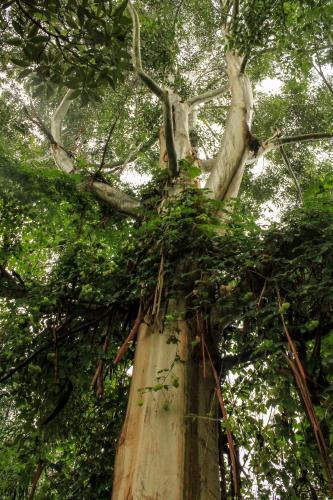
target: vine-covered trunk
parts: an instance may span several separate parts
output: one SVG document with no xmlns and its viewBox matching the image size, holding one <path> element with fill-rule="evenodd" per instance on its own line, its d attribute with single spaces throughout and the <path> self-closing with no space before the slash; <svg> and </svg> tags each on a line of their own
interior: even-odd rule
<svg viewBox="0 0 333 500">
<path fill-rule="evenodd" d="M 219 440 L 216 407 L 215 384 L 205 352 L 204 331 L 186 320 L 185 299 L 194 289 L 190 284 L 189 289 L 178 293 L 177 300 L 171 298 L 167 304 L 161 304 L 160 311 L 168 311 L 164 317 L 147 317 L 140 329 L 136 349 L 133 374 L 126 417 L 119 442 L 115 465 L 113 492 L 113 500 L 154 500 L 211 500 L 220 499 L 219 462 L 218 444 Z M 247 78 L 239 72 L 239 62 L 237 57 L 229 54 L 228 63 L 229 77 L 232 89 L 232 106 L 226 124 L 226 136 L 207 184 L 212 197 L 224 199 L 237 195 L 249 149 L 248 140 L 252 101 L 251 89 Z M 189 138 L 189 116 L 192 111 L 188 103 L 182 101 L 176 93 L 168 92 L 173 115 L 166 129 L 160 133 L 160 155 L 161 167 L 168 164 L 168 151 L 175 153 L 178 165 L 183 165 L 179 160 L 188 159 L 186 163 L 196 161 Z M 181 191 L 185 185 L 191 182 L 185 175 L 179 181 L 174 179 L 167 196 L 172 197 Z M 172 144 L 167 144 L 172 136 Z"/>
<path fill-rule="evenodd" d="M 202 345 L 198 345 L 198 334 L 185 318 L 185 300 L 181 295 L 176 299 L 170 299 L 159 307 L 161 313 L 156 317 L 148 315 L 140 328 L 137 343 L 127 412 L 119 442 L 115 465 L 113 489 L 113 500 L 131 499 L 136 500 L 152 499 L 171 500 L 191 499 L 196 500 L 219 500 L 218 427 L 216 417 L 216 400 L 214 396 L 214 382 L 208 367 L 203 368 Z M 189 136 L 188 105 L 182 102 L 176 94 L 170 92 L 174 146 L 178 161 L 186 158 L 191 159 L 192 151 Z M 163 129 L 160 135 L 161 167 L 166 166 L 168 159 L 166 139 Z M 178 188 L 169 190 L 169 197 L 177 193 L 186 180 L 182 180 Z"/>
<path fill-rule="evenodd" d="M 126 418 L 120 438 L 116 460 L 112 499 L 117 500 L 130 499 L 139 500 L 150 499 L 177 500 L 185 499 L 208 500 L 219 499 L 218 427 L 216 417 L 216 400 L 214 394 L 214 384 L 208 364 L 204 370 L 201 346 L 196 338 L 197 332 L 193 331 L 183 317 L 183 308 L 179 307 L 180 301 L 169 300 L 167 320 L 161 318 L 149 325 L 150 317 L 141 326 L 136 348 L 134 367 Z"/>
</svg>

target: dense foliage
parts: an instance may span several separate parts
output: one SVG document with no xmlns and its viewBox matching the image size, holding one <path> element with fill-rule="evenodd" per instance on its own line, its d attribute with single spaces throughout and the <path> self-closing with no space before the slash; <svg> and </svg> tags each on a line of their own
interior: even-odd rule
<svg viewBox="0 0 333 500">
<path fill-rule="evenodd" d="M 154 291 L 160 263 L 159 248 L 163 248 L 165 263 L 165 286 L 172 290 L 180 282 L 194 284 L 187 305 L 188 317 L 193 318 L 200 310 L 205 316 L 213 307 L 214 329 L 221 358 L 218 362 L 224 379 L 223 388 L 237 445 L 244 459 L 244 492 L 250 492 L 254 477 L 258 494 L 268 496 L 271 481 L 281 497 L 298 498 L 314 490 L 325 492 L 324 477 L 318 474 L 320 459 L 311 427 L 304 410 L 285 357 L 288 345 L 280 315 L 282 311 L 308 377 L 309 390 L 327 442 L 332 444 L 332 369 L 331 354 L 333 325 L 331 284 L 333 277 L 333 209 L 328 181 L 309 192 L 304 208 L 295 210 L 270 229 L 261 229 L 241 206 L 237 207 L 224 235 L 215 234 L 221 230 L 214 212 L 222 207 L 207 202 L 200 191 L 190 187 L 160 215 L 148 216 L 142 225 L 133 225 L 118 217 L 111 217 L 106 224 L 99 207 L 84 194 L 74 195 L 73 187 L 63 175 L 43 170 L 36 179 L 36 170 L 20 167 L 20 177 L 2 193 L 1 227 L 2 231 L 2 262 L 16 271 L 7 276 L 2 266 L 2 307 L 1 311 L 2 341 L 1 363 L 2 409 L 6 424 L 2 429 L 1 478 L 2 497 L 25 496 L 37 465 L 41 460 L 46 470 L 37 498 L 70 498 L 79 495 L 85 498 L 107 498 L 110 493 L 110 481 L 115 445 L 124 411 L 131 354 L 118 367 L 113 368 L 114 355 L 135 318 L 143 286 L 146 298 Z M 103 359 L 103 390 L 96 396 L 90 387 L 99 359 Z M 25 196 L 22 187 L 27 180 L 33 188 L 32 174 L 37 181 L 38 191 Z M 146 204 L 156 200 L 156 184 L 145 192 Z M 184 255 L 196 273 L 182 266 L 182 272 L 174 273 Z M 103 352 L 104 339 L 111 333 L 107 352 Z M 279 306 L 277 290 L 283 301 Z"/>
</svg>

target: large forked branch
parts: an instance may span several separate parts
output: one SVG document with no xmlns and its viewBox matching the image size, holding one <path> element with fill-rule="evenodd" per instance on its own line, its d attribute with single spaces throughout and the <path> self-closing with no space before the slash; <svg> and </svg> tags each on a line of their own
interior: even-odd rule
<svg viewBox="0 0 333 500">
<path fill-rule="evenodd" d="M 72 91 L 70 90 L 65 95 L 55 112 L 51 120 L 51 136 L 55 139 L 51 143 L 51 147 L 56 165 L 63 171 L 69 173 L 75 171 L 73 159 L 66 151 L 61 144 L 61 133 L 63 121 L 68 111 L 71 101 Z M 114 209 L 120 212 L 136 217 L 140 216 L 139 210 L 140 212 L 141 205 L 139 201 L 116 188 L 102 182 L 93 181 L 89 185 L 90 189 L 98 199 Z"/>
<path fill-rule="evenodd" d="M 141 55 L 140 30 L 140 26 L 138 14 L 131 1 L 129 0 L 128 5 L 129 11 L 131 15 L 133 24 L 133 47 L 132 56 L 134 69 L 142 81 L 163 103 L 165 136 L 168 159 L 169 173 L 171 177 L 176 177 L 178 174 L 177 154 L 174 142 L 174 137 L 172 113 L 172 107 L 170 101 L 169 91 L 166 89 L 162 89 L 155 81 L 155 80 L 143 71 Z"/>
<path fill-rule="evenodd" d="M 240 70 L 242 59 L 233 53 L 229 52 L 226 57 L 228 75 L 231 92 L 231 103 L 229 113 L 227 119 L 221 146 L 206 184 L 206 187 L 210 192 L 211 197 L 222 200 L 236 195 L 243 175 L 246 160 L 249 153 L 249 139 L 253 110 L 253 100 L 251 84 L 246 74 L 242 74 Z"/>
</svg>

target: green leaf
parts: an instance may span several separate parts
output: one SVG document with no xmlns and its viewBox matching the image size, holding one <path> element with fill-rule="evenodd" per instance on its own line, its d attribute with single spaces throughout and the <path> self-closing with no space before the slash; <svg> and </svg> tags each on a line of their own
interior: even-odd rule
<svg viewBox="0 0 333 500">
<path fill-rule="evenodd" d="M 17 46 L 21 46 L 22 44 L 22 38 L 17 37 L 14 37 L 10 38 L 6 38 L 6 43 L 8 43 L 10 45 Z"/>
<path fill-rule="evenodd" d="M 31 62 L 28 60 L 23 60 L 15 58 L 11 58 L 11 60 L 14 64 L 25 68 L 29 66 L 30 66 Z"/>
</svg>

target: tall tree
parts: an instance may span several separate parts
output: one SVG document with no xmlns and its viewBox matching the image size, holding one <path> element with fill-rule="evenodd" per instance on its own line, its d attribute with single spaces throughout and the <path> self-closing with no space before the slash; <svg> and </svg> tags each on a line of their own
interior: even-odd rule
<svg viewBox="0 0 333 500">
<path fill-rule="evenodd" d="M 326 355 L 331 341 L 332 303 L 327 282 L 332 274 L 330 177 L 317 178 L 327 172 L 332 134 L 330 115 L 331 83 L 325 70 L 331 59 L 330 22 L 333 6 L 329 0 L 302 2 L 231 1 L 140 2 L 50 2 L 2 1 L 4 67 L 11 82 L 22 78 L 25 86 L 7 90 L 10 106 L 2 108 L 14 122 L 6 127 L 30 132 L 32 146 L 23 145 L 16 159 L 10 143 L 3 145 L 2 248 L 1 262 L 3 306 L 2 323 L 12 334 L 4 335 L 2 383 L 6 383 L 11 405 L 5 417 L 19 429 L 21 420 L 33 425 L 34 472 L 30 476 L 29 497 L 51 491 L 52 475 L 62 476 L 66 459 L 71 463 L 73 480 L 80 476 L 80 486 L 69 494 L 103 498 L 110 493 L 99 489 L 97 471 L 82 477 L 73 457 L 73 449 L 92 462 L 89 439 L 67 447 L 61 444 L 60 422 L 66 422 L 65 439 L 76 442 L 72 425 L 96 432 L 105 451 L 109 429 L 106 417 L 122 406 L 128 378 L 120 367 L 128 367 L 136 344 L 126 414 L 118 442 L 114 468 L 112 495 L 113 499 L 180 498 L 212 499 L 256 495 L 265 499 L 269 482 L 278 494 L 318 496 L 333 493 L 333 471 L 328 449 L 332 408 L 325 394 L 332 389 L 332 371 Z M 273 228 L 263 235 L 251 219 L 249 205 L 254 204 L 257 217 L 261 204 L 274 196 L 297 206 L 284 231 Z M 154 181 L 137 193 L 121 179 L 129 168 L 154 176 Z M 269 76 L 279 76 L 283 92 L 277 96 L 253 95 L 254 86 Z M 250 168 L 270 155 L 265 181 L 251 176 Z M 306 229 L 310 216 L 315 220 L 311 228 L 318 239 L 313 243 Z M 103 403 L 87 395 L 89 382 L 99 399 L 107 392 Z M 257 380 L 253 394 L 261 403 L 252 407 L 250 384 Z M 243 208 L 236 203 L 243 180 Z M 105 369 L 113 358 L 113 368 L 109 379 Z M 40 134 L 47 140 L 52 156 L 45 158 L 48 153 Z M 78 407 L 77 416 L 70 416 L 70 405 Z M 45 156 L 41 167 L 36 166 L 40 152 Z M 28 373 L 30 377 L 18 388 L 18 381 Z M 32 420 L 31 408 L 37 408 L 38 419 Z M 115 429 L 108 444 L 114 451 Z M 322 147 L 320 162 L 312 156 Z M 232 381 L 226 379 L 227 371 L 234 370 Z M 30 394 L 27 402 L 21 402 L 26 389 Z M 293 279 L 300 291 L 293 295 Z M 51 439 L 52 429 L 57 429 L 58 437 Z M 31 220 L 40 220 L 32 230 Z M 25 96 L 34 88 L 31 100 Z M 276 458 L 269 463 L 270 451 Z M 313 261 L 315 251 L 321 259 Z M 319 462 L 322 472 L 315 474 Z"/>
</svg>

